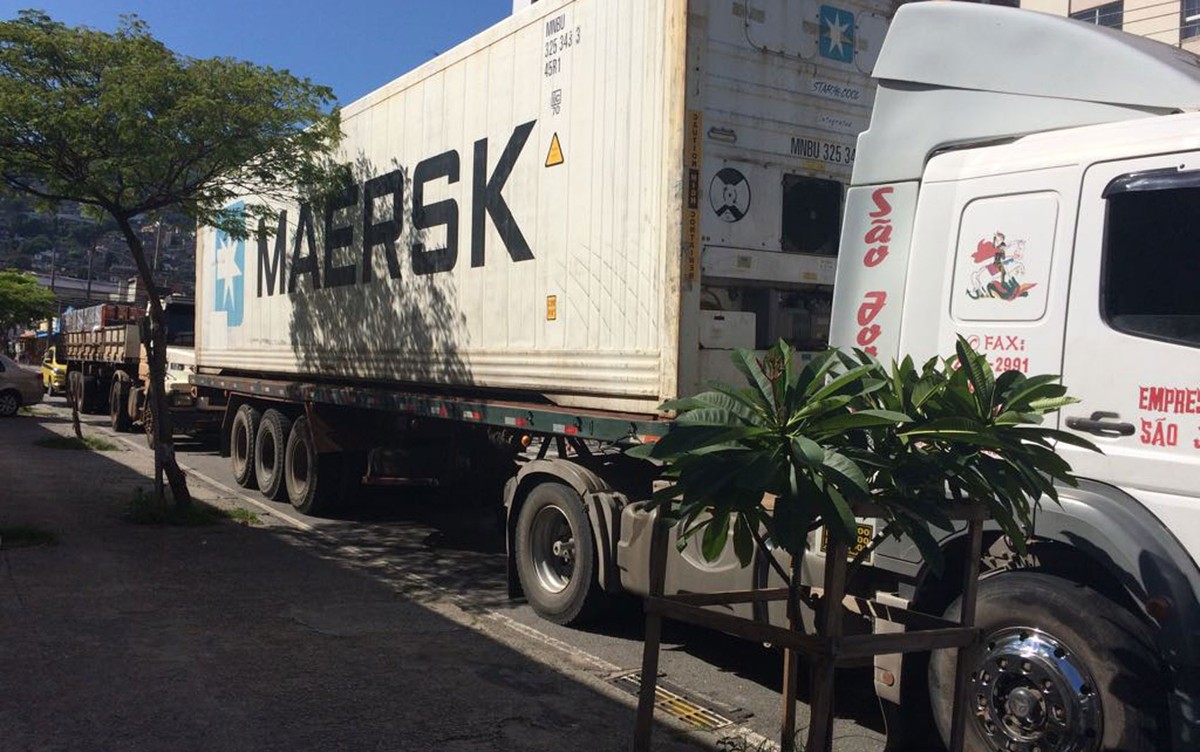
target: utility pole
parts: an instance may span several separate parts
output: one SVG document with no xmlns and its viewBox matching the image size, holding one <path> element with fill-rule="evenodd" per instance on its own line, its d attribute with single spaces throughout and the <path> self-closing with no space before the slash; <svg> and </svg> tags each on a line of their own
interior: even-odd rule
<svg viewBox="0 0 1200 752">
<path fill-rule="evenodd" d="M 91 305 L 92 301 L 91 296 L 91 292 L 93 272 L 93 261 L 96 249 L 96 241 L 94 239 L 88 252 L 87 276 L 86 285 L 86 296 L 87 304 Z"/>
</svg>

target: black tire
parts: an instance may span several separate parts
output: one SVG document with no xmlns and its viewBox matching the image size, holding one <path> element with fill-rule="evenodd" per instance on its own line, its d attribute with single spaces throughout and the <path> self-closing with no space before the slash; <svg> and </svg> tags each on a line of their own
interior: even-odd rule
<svg viewBox="0 0 1200 752">
<path fill-rule="evenodd" d="M 81 412 L 94 415 L 106 413 L 107 408 L 103 395 L 101 394 L 102 388 L 95 375 L 81 375 Z"/>
<path fill-rule="evenodd" d="M 89 415 L 94 408 L 94 377 L 80 373 L 77 380 L 77 403 L 79 406 L 79 412 Z"/>
<path fill-rule="evenodd" d="M 287 492 L 285 481 L 285 452 L 291 427 L 291 420 L 278 410 L 268 409 L 263 415 L 256 434 L 254 450 L 254 470 L 259 491 L 270 500 L 283 500 Z"/>
<path fill-rule="evenodd" d="M 20 394 L 14 390 L 5 390 L 0 393 L 0 417 L 11 417 L 17 414 L 22 402 Z"/>
<path fill-rule="evenodd" d="M 132 421 L 127 410 L 129 383 L 116 378 L 112 384 L 109 397 L 109 403 L 110 423 L 113 430 L 119 433 L 126 433 L 132 431 Z"/>
<path fill-rule="evenodd" d="M 288 498 L 293 507 L 304 514 L 312 516 L 323 516 L 332 513 L 339 505 L 341 489 L 341 454 L 317 454 L 307 418 L 302 416 L 295 421 L 288 436 L 285 452 L 285 485 Z"/>
<path fill-rule="evenodd" d="M 262 416 L 261 411 L 249 404 L 242 404 L 235 413 L 230 432 L 230 456 L 232 472 L 235 482 L 243 488 L 254 488 L 257 484 L 255 469 L 255 443 Z"/>
<path fill-rule="evenodd" d="M 1150 752 L 1164 748 L 1167 686 L 1154 650 L 1151 629 L 1140 619 L 1097 592 L 1059 577 L 1029 571 L 1000 574 L 980 582 L 975 623 L 984 630 L 984 639 L 972 670 L 965 750 L 969 752 L 1039 749 L 1043 752 L 1119 750 L 1123 752 Z M 955 669 L 954 651 L 935 651 L 930 658 L 929 689 L 935 721 L 942 738 L 948 742 Z M 958 619 L 960 603 L 956 601 L 945 613 L 949 619 Z"/>
<path fill-rule="evenodd" d="M 527 601 L 539 616 L 559 625 L 580 624 L 596 617 L 603 609 L 606 600 L 598 582 L 598 561 L 590 523 L 581 498 L 574 490 L 560 483 L 548 482 L 532 488 L 519 513 L 515 538 L 515 555 L 518 576 Z"/>
<path fill-rule="evenodd" d="M 155 438 L 155 430 L 154 412 L 148 399 L 142 414 L 142 430 L 146 439 L 147 445 L 152 451 L 156 451 Z"/>
</svg>

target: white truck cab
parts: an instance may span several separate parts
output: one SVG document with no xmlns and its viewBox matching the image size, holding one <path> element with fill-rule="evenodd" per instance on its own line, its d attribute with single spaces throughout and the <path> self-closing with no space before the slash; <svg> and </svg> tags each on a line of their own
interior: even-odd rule
<svg viewBox="0 0 1200 752">
<path fill-rule="evenodd" d="M 977 622 L 986 632 L 973 669 L 974 720 L 969 750 L 1067 751 L 1200 749 L 1200 296 L 1200 112 L 1200 60 L 1182 51 L 1127 34 L 1042 14 L 967 3 L 916 3 L 898 10 L 873 73 L 879 84 L 870 129 L 861 135 L 846 207 L 834 295 L 831 345 L 866 349 L 882 359 L 949 355 L 958 334 L 986 353 L 995 370 L 1061 374 L 1071 394 L 1082 399 L 1058 415 L 1059 428 L 1079 433 L 1102 448 L 1103 455 L 1061 446 L 1083 484 L 1040 506 L 1029 556 L 1018 557 L 994 533 L 979 596 Z M 928 686 L 935 717 L 946 734 L 953 658 L 936 654 L 926 666 L 885 657 L 877 663 L 877 689 L 892 700 Z M 878 550 L 873 566 L 900 578 L 890 593 L 926 609 L 957 611 L 956 592 L 927 573 L 914 547 L 902 541 Z M 950 559 L 964 554 L 953 536 L 945 542 Z M 880 682 L 886 671 L 903 676 L 901 684 Z"/>
</svg>

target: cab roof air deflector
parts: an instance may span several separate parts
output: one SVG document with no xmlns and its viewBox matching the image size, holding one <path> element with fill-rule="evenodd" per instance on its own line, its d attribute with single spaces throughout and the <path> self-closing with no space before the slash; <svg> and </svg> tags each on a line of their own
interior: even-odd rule
<svg viewBox="0 0 1200 752">
<path fill-rule="evenodd" d="M 1144 38 L 1053 15 L 996 6 L 946 2 L 922 2 L 901 6 L 893 20 L 872 74 L 879 84 L 870 128 L 860 135 L 852 185 L 866 185 L 919 179 L 929 156 L 940 149 L 1019 136 L 1035 132 L 1162 115 L 1200 107 L 1200 58 L 1176 48 Z"/>
</svg>

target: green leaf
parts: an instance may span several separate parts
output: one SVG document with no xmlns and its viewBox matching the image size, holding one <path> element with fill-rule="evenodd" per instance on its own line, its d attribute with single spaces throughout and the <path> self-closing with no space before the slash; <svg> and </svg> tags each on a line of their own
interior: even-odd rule
<svg viewBox="0 0 1200 752">
<path fill-rule="evenodd" d="M 712 407 L 702 407 L 689 410 L 679 415 L 676 420 L 679 424 L 698 425 L 710 425 L 725 426 L 737 424 L 736 416 L 728 410 Z"/>
<path fill-rule="evenodd" d="M 1025 380 L 1026 376 L 1022 372 L 1014 370 L 1010 370 L 1002 373 L 996 379 L 995 386 L 996 402 L 1002 404 L 1007 404 L 1009 400 L 1007 395 L 1013 388 Z"/>
<path fill-rule="evenodd" d="M 774 416 L 777 410 L 773 385 L 762 369 L 752 352 L 744 349 L 739 349 L 734 351 L 732 358 L 736 368 L 745 378 L 752 389 L 752 394 L 764 411 L 769 415 Z"/>
<path fill-rule="evenodd" d="M 823 488 L 824 492 L 816 491 L 816 500 L 823 511 L 824 522 L 832 534 L 849 543 L 853 543 L 856 536 L 856 524 L 854 515 L 843 495 L 832 484 Z"/>
<path fill-rule="evenodd" d="M 918 410 L 932 397 L 945 388 L 945 381 L 941 379 L 932 377 L 924 377 L 915 384 L 912 391 L 911 402 L 911 408 Z"/>
<path fill-rule="evenodd" d="M 832 349 L 828 349 L 817 355 L 794 376 L 792 382 L 792 390 L 795 395 L 806 397 L 811 391 L 811 386 L 822 382 L 826 374 L 839 363 L 839 351 Z M 795 411 L 800 405 L 789 405 L 789 410 Z"/>
<path fill-rule="evenodd" d="M 957 339 L 956 350 L 959 360 L 968 374 L 970 382 L 980 405 L 986 412 L 990 413 L 994 403 L 995 379 L 990 366 L 984 357 L 975 351 L 961 335 Z"/>
<path fill-rule="evenodd" d="M 834 397 L 839 397 L 855 389 L 856 384 L 869 374 L 872 370 L 870 366 L 859 366 L 833 378 L 823 386 L 807 396 L 807 400 L 817 402 Z"/>
<path fill-rule="evenodd" d="M 825 448 L 805 436 L 797 436 L 792 438 L 791 445 L 795 460 L 810 468 L 815 468 L 821 465 L 825 457 Z"/>
<path fill-rule="evenodd" d="M 774 511 L 769 530 L 772 539 L 793 557 L 802 555 L 807 546 L 808 529 L 814 519 L 812 511 L 802 505 L 798 497 L 787 493 L 776 500 Z"/>
<path fill-rule="evenodd" d="M 652 447 L 651 456 L 657 458 L 667 458 L 712 445 L 725 444 L 751 435 L 751 429 L 733 426 L 686 425 L 677 423 Z"/>
<path fill-rule="evenodd" d="M 1029 403 L 1030 408 L 1040 413 L 1044 413 L 1057 411 L 1066 406 L 1079 403 L 1080 399 L 1066 395 L 1054 398 L 1045 398 L 1030 400 Z"/>
<path fill-rule="evenodd" d="M 848 491 L 859 493 L 864 498 L 870 493 L 866 478 L 861 469 L 856 463 L 847 457 L 831 449 L 826 449 L 824 455 L 822 473 L 827 476 L 832 475 L 839 489 L 844 494 Z"/>
<path fill-rule="evenodd" d="M 726 410 L 738 417 L 748 424 L 755 424 L 759 414 L 756 409 L 754 402 L 743 393 L 736 392 L 732 394 L 719 390 L 713 390 L 700 393 L 691 400 L 696 403 L 696 408 L 711 407 Z"/>
<path fill-rule="evenodd" d="M 702 553 L 706 561 L 713 562 L 720 558 L 728 539 L 730 519 L 729 513 L 719 514 L 714 511 L 713 515 L 705 526 L 701 545 Z"/>
<path fill-rule="evenodd" d="M 788 422 L 789 429 L 807 421 L 812 421 L 832 413 L 847 414 L 847 408 L 856 398 L 851 395 L 842 395 L 814 401 L 806 402 L 804 406 L 789 417 Z"/>
<path fill-rule="evenodd" d="M 1029 428 L 1024 430 L 1029 434 L 1038 436 L 1048 441 L 1059 442 L 1080 448 L 1103 454 L 1102 449 L 1087 439 L 1072 433 L 1065 431 L 1046 428 Z"/>
<path fill-rule="evenodd" d="M 1066 388 L 1057 383 L 1059 376 L 1046 374 L 1028 377 L 1013 389 L 1013 393 L 1007 397 L 1006 405 L 1008 409 L 1023 411 L 1028 411 L 1030 401 L 1037 399 L 1061 397 L 1066 393 Z"/>
<path fill-rule="evenodd" d="M 625 455 L 632 458 L 646 460 L 652 459 L 652 455 L 655 445 L 654 443 L 641 443 L 625 449 Z"/>
<path fill-rule="evenodd" d="M 916 496 L 902 500 L 903 505 L 909 509 L 918 518 L 948 533 L 952 533 L 955 529 L 954 524 L 948 515 L 947 510 L 949 506 L 944 500 L 934 501 Z"/>
<path fill-rule="evenodd" d="M 876 409 L 865 409 L 852 413 L 843 414 L 819 421 L 813 426 L 813 430 L 823 432 L 839 432 L 853 429 L 864 428 L 893 426 L 910 422 L 910 418 L 903 413 L 893 411 Z"/>
<path fill-rule="evenodd" d="M 742 567 L 748 567 L 754 558 L 755 543 L 749 526 L 744 515 L 738 515 L 735 519 L 733 527 L 733 540 L 735 556 Z"/>
</svg>

